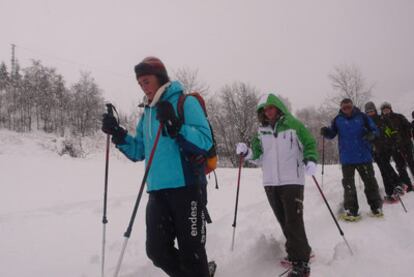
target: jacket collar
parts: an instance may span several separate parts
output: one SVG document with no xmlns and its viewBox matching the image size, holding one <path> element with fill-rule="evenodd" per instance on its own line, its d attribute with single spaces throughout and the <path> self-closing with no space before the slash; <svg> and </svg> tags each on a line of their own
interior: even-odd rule
<svg viewBox="0 0 414 277">
<path fill-rule="evenodd" d="M 145 95 L 143 99 L 143 103 L 138 106 L 140 106 L 147 107 L 145 106 L 153 107 L 157 104 L 159 100 L 168 87 L 171 85 L 171 82 L 167 82 L 167 83 L 160 87 L 155 94 L 153 99 L 150 104 L 148 99 L 149 98 Z"/>
</svg>

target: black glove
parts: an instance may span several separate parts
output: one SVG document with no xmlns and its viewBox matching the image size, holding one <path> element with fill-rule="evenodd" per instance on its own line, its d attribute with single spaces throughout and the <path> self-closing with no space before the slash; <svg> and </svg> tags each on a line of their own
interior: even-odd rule
<svg viewBox="0 0 414 277">
<path fill-rule="evenodd" d="M 329 128 L 327 127 L 322 127 L 320 130 L 320 134 L 323 136 L 327 136 L 329 132 Z"/>
<path fill-rule="evenodd" d="M 165 126 L 169 135 L 172 139 L 177 137 L 179 132 L 182 125 L 182 124 L 181 120 L 177 117 L 174 109 L 171 103 L 167 101 L 160 101 L 157 105 L 157 117 L 156 115 L 157 120 Z"/>
<path fill-rule="evenodd" d="M 369 142 L 373 142 L 374 141 L 376 137 L 374 133 L 372 132 L 367 132 L 362 138 L 367 141 Z"/>
<path fill-rule="evenodd" d="M 106 113 L 104 115 L 103 113 L 102 124 L 102 131 L 108 135 L 112 135 L 112 142 L 116 144 L 123 144 L 125 143 L 124 139 L 127 134 L 126 130 L 120 126 L 117 120 L 113 115 Z"/>
</svg>

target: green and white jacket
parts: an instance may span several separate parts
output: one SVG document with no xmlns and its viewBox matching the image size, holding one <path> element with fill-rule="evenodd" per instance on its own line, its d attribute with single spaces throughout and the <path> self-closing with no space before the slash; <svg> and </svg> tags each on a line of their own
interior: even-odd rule
<svg viewBox="0 0 414 277">
<path fill-rule="evenodd" d="M 308 161 L 317 161 L 318 157 L 316 146 L 316 142 L 312 135 L 304 125 L 290 113 L 281 100 L 276 96 L 272 94 L 268 94 L 260 99 L 257 109 L 258 113 L 262 113 L 265 106 L 272 105 L 278 108 L 283 114 L 279 119 L 273 128 L 269 125 L 260 127 L 257 133 L 251 142 L 252 160 L 262 166 L 263 176 L 263 186 L 269 186 L 294 185 L 304 185 L 305 181 L 304 174 L 304 164 Z"/>
</svg>

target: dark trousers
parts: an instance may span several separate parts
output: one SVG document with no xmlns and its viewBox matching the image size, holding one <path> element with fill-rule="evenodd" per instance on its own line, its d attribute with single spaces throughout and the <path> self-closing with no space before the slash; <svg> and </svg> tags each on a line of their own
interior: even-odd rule
<svg viewBox="0 0 414 277">
<path fill-rule="evenodd" d="M 355 170 L 357 170 L 364 184 L 365 189 L 364 190 L 368 203 L 372 210 L 382 208 L 382 201 L 381 197 L 379 193 L 379 188 L 375 176 L 372 163 L 366 163 L 364 164 L 342 165 L 342 169 L 343 177 L 342 182 L 344 189 L 344 208 L 354 213 L 358 212 L 359 208 L 355 183 Z"/>
<path fill-rule="evenodd" d="M 303 261 L 308 262 L 311 250 L 306 236 L 303 218 L 303 205 L 304 189 L 303 185 L 285 185 L 283 186 L 265 186 L 265 190 L 268 200 L 275 215 L 282 229 L 283 233 L 287 240 L 285 245 L 288 257 L 291 261 Z"/>
<path fill-rule="evenodd" d="M 398 171 L 402 182 L 407 185 L 412 185 L 412 183 L 409 177 L 408 173 L 406 169 L 408 165 L 408 167 L 413 175 L 414 175 L 414 167 L 413 146 L 411 142 L 400 147 L 396 148 L 393 152 L 392 156 L 396 164 L 397 171 Z"/>
<path fill-rule="evenodd" d="M 208 277 L 209 275 L 207 256 L 205 248 L 206 236 L 206 232 L 205 219 L 203 209 L 201 191 L 199 186 L 189 186 L 181 188 L 161 190 L 156 192 L 150 192 L 146 212 L 147 239 L 146 244 L 147 255 L 151 259 L 155 266 L 159 267 L 171 277 Z M 176 238 L 178 249 L 173 245 Z"/>
<path fill-rule="evenodd" d="M 396 186 L 400 186 L 403 184 L 402 183 L 399 176 L 392 166 L 390 162 L 391 158 L 391 150 L 387 151 L 383 151 L 379 153 L 375 153 L 374 158 L 377 165 L 380 171 L 383 180 L 385 191 L 388 196 L 392 195 Z"/>
</svg>

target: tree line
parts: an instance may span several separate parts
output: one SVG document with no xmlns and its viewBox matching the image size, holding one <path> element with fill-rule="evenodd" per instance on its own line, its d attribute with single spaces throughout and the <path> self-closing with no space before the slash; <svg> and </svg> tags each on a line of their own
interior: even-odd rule
<svg viewBox="0 0 414 277">
<path fill-rule="evenodd" d="M 92 135 L 100 130 L 100 121 L 104 108 L 105 101 L 102 95 L 102 91 L 89 73 L 83 72 L 77 82 L 67 87 L 63 77 L 53 68 L 42 65 L 41 61 L 33 60 L 31 65 L 21 70 L 17 63 L 14 70 L 8 71 L 4 61 L 0 65 L 0 127 L 20 132 L 29 132 L 35 130 L 41 130 L 63 136 L 68 133 L 81 137 Z M 174 72 L 172 78 L 180 81 L 183 85 L 186 92 L 196 91 L 201 93 L 205 98 L 210 122 L 213 128 L 218 152 L 222 166 L 237 166 L 238 158 L 235 153 L 235 146 L 237 142 L 248 142 L 257 130 L 258 124 L 256 109 L 259 98 L 262 94 L 255 86 L 241 82 L 235 82 L 224 86 L 215 93 L 211 93 L 209 86 L 198 79 L 198 72 L 187 68 L 183 68 Z M 336 140 L 323 140 L 319 133 L 320 128 L 329 124 L 338 112 L 340 99 L 345 98 L 351 98 L 357 107 L 361 108 L 370 98 L 373 87 L 367 85 L 359 69 L 355 66 L 343 65 L 337 67 L 327 76 L 332 86 L 332 92 L 319 107 L 308 107 L 297 110 L 294 115 L 306 125 L 317 140 L 321 163 L 323 158 L 326 164 L 338 163 L 338 153 Z M 142 111 L 137 109 L 128 113 L 120 112 L 120 121 L 131 133 L 135 133 L 135 125 Z M 278 95 L 288 108 L 292 112 L 290 100 L 282 95 Z"/>
<path fill-rule="evenodd" d="M 33 60 L 31 66 L 21 69 L 17 63 L 13 70 L 8 71 L 5 62 L 0 63 L 0 127 L 20 132 L 29 132 L 35 130 L 42 130 L 45 132 L 58 134 L 62 136 L 67 132 L 81 136 L 85 136 L 93 134 L 100 127 L 98 119 L 104 110 L 104 100 L 101 90 L 89 73 L 82 72 L 79 80 L 68 88 L 62 75 L 58 73 L 55 68 L 44 66 L 39 60 Z"/>
</svg>

